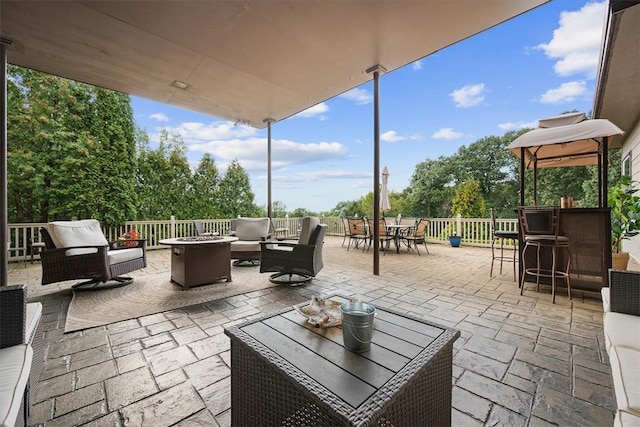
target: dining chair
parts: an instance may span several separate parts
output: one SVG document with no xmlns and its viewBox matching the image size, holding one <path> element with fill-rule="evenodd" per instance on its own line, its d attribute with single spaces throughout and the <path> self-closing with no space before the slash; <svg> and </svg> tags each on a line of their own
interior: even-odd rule
<svg viewBox="0 0 640 427">
<path fill-rule="evenodd" d="M 427 229 L 430 223 L 430 220 L 426 218 L 421 218 L 416 221 L 415 226 L 409 229 L 408 233 L 400 235 L 400 239 L 404 241 L 409 251 L 415 249 L 419 256 L 421 256 L 418 245 L 424 245 L 427 255 L 429 252 L 425 239 Z"/>
<path fill-rule="evenodd" d="M 395 241 L 395 234 L 390 234 L 386 224 L 385 218 L 379 218 L 379 229 L 378 233 L 381 249 L 384 249 L 384 255 L 389 249 L 391 241 Z M 372 218 L 367 218 L 368 225 L 369 229 L 369 240 L 367 250 L 369 249 L 374 239 L 374 230 L 375 220 Z"/>
<path fill-rule="evenodd" d="M 368 230 L 367 232 L 366 222 L 364 218 L 355 217 L 347 218 L 349 234 L 349 240 L 347 250 L 349 250 L 352 240 L 354 243 L 354 248 L 358 248 L 358 245 L 363 241 L 363 253 L 366 248 L 369 237 Z"/>
</svg>

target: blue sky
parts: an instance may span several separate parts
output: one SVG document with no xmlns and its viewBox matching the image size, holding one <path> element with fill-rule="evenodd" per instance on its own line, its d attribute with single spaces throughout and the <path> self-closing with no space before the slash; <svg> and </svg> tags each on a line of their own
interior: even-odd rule
<svg viewBox="0 0 640 427">
<path fill-rule="evenodd" d="M 409 186 L 415 165 L 425 160 L 454 154 L 459 148 L 491 135 L 501 136 L 508 130 L 537 126 L 537 120 L 571 110 L 589 113 L 592 107 L 596 75 L 607 3 L 579 0 L 555 0 L 534 10 L 395 71 L 381 76 L 380 89 L 381 168 L 388 166 L 390 191 L 399 191 Z M 301 207 L 314 211 L 328 211 L 340 201 L 357 199 L 371 191 L 373 186 L 373 85 L 369 82 L 272 126 L 272 198 L 285 204 L 289 211 Z M 257 130 L 220 119 L 132 96 L 135 121 L 155 142 L 162 127 L 181 136 L 188 148 L 188 158 L 194 167 L 205 152 L 211 153 L 222 174 L 232 160 L 237 159 L 249 174 L 257 205 L 266 206 L 267 194 L 266 167 L 266 130 Z"/>
</svg>

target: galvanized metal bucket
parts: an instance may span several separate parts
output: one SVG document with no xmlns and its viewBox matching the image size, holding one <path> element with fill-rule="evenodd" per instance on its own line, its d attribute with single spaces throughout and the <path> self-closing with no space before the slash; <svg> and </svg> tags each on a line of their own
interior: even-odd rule
<svg viewBox="0 0 640 427">
<path fill-rule="evenodd" d="M 374 332 L 373 323 L 376 313 L 375 306 L 364 302 L 349 302 L 341 305 L 343 338 L 344 346 L 348 349 L 355 352 L 363 352 L 370 349 L 371 341 Z"/>
</svg>

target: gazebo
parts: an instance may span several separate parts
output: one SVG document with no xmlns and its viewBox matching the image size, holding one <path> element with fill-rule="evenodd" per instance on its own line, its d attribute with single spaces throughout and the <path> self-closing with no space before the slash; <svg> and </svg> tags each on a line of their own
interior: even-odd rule
<svg viewBox="0 0 640 427">
<path fill-rule="evenodd" d="M 572 288 L 595 292 L 608 283 L 608 270 L 611 266 L 611 254 L 610 247 L 611 229 L 610 210 L 607 206 L 608 149 L 617 147 L 610 143 L 610 138 L 624 132 L 607 119 L 588 119 L 584 113 L 570 113 L 539 120 L 539 127 L 520 136 L 506 148 L 520 158 L 520 206 L 525 206 L 525 169 L 533 169 L 533 204 L 537 204 L 537 172 L 539 168 L 564 167 L 598 165 L 598 207 L 562 209 L 560 214 L 562 233 L 571 239 L 572 261 L 571 274 Z M 522 239 L 520 249 L 520 266 L 522 266 Z M 551 261 L 543 259 L 544 264 Z"/>
</svg>

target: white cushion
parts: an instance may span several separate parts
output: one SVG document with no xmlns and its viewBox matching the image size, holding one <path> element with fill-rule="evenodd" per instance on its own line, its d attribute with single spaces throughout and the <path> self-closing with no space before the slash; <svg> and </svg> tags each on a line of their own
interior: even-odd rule
<svg viewBox="0 0 640 427">
<path fill-rule="evenodd" d="M 608 287 L 603 287 L 601 290 L 602 299 L 603 303 L 603 309 L 605 314 L 610 312 L 610 288 Z"/>
<path fill-rule="evenodd" d="M 111 250 L 107 253 L 109 265 L 113 265 L 143 257 L 143 252 L 142 248 L 129 248 L 125 249 Z"/>
<path fill-rule="evenodd" d="M 633 349 L 614 345 L 609 352 L 611 371 L 618 411 L 625 412 L 640 418 L 640 350 Z"/>
<path fill-rule="evenodd" d="M 604 317 L 603 323 L 604 327 L 604 332 L 607 350 L 609 351 L 612 346 L 619 346 L 634 349 L 640 351 L 640 316 L 631 315 L 613 312 L 609 312 Z M 640 358 L 638 363 L 640 366 Z"/>
<path fill-rule="evenodd" d="M 2 427 L 7 426 L 15 426 L 18 416 L 22 416 L 20 409 L 23 397 L 28 380 L 32 361 L 33 353 L 31 346 L 23 344 L 13 346 L 0 349 L 0 424 Z"/>
<path fill-rule="evenodd" d="M 617 411 L 614 421 L 614 427 L 640 427 L 640 417 L 635 416 L 626 412 L 621 411 Z"/>
<path fill-rule="evenodd" d="M 72 221 L 56 221 L 48 224 L 48 230 L 54 243 L 57 248 L 66 247 L 91 246 L 106 246 L 108 243 L 102 232 L 99 222 L 93 218 L 88 220 Z"/>
<path fill-rule="evenodd" d="M 38 302 L 36 303 L 28 303 L 26 309 L 26 325 L 25 336 L 29 343 L 32 343 L 34 334 L 39 323 L 42 315 L 42 304 Z"/>
<path fill-rule="evenodd" d="M 236 233 L 235 235 L 239 240 L 260 241 L 269 235 L 270 222 L 270 218 L 237 218 Z"/>
</svg>

